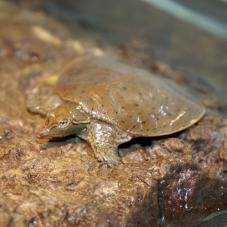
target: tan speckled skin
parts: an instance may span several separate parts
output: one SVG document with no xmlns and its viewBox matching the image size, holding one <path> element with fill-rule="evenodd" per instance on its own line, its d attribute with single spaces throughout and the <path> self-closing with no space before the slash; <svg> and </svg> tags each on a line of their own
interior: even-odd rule
<svg viewBox="0 0 227 227">
<path fill-rule="evenodd" d="M 87 113 L 93 118 L 101 120 L 118 127 L 136 136 L 157 136 L 166 135 L 183 130 L 198 121 L 204 114 L 204 108 L 185 98 L 181 92 L 180 88 L 172 82 L 160 78 L 144 70 L 120 63 L 114 59 L 109 57 L 97 58 L 81 58 L 74 61 L 66 67 L 57 84 L 57 92 L 62 99 L 66 101 L 70 101 L 76 103 Z"/>
<path fill-rule="evenodd" d="M 116 163 L 118 158 L 117 151 L 118 145 L 129 140 L 134 137 L 146 136 L 147 137 L 167 135 L 173 133 L 183 130 L 197 122 L 205 114 L 205 109 L 197 104 L 186 98 L 181 90 L 177 85 L 170 81 L 161 79 L 147 71 L 117 62 L 113 57 L 85 57 L 76 59 L 66 66 L 57 83 L 56 88 L 56 92 L 67 105 L 61 107 L 68 116 L 74 114 L 74 128 L 70 127 L 70 133 L 74 130 L 75 133 L 89 141 L 98 159 L 103 160 L 111 164 Z M 81 112 L 86 120 L 86 124 L 83 123 L 85 129 L 80 133 L 75 127 L 75 123 L 81 130 Z M 66 134 L 59 130 L 58 136 L 63 136 Z M 58 118 L 54 119 L 57 125 Z"/>
<path fill-rule="evenodd" d="M 128 133 L 113 125 L 104 122 L 99 120 L 94 119 L 86 113 L 79 109 L 74 103 L 70 102 L 66 102 L 59 107 L 49 112 L 47 118 L 45 128 L 39 135 L 40 138 L 47 137 L 62 137 L 74 134 L 89 142 L 94 152 L 96 158 L 100 161 L 105 162 L 110 165 L 117 164 L 120 159 L 117 151 L 119 144 L 129 141 L 132 138 L 129 133 Z M 66 126 L 63 127 L 60 122 L 63 120 L 67 122 Z"/>
</svg>

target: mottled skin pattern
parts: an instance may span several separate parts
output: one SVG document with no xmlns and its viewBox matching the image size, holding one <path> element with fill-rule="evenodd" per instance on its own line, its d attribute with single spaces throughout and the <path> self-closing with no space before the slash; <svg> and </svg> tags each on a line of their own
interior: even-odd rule
<svg viewBox="0 0 227 227">
<path fill-rule="evenodd" d="M 205 109 L 189 99 L 185 98 L 182 91 L 177 85 L 170 81 L 161 79 L 156 75 L 152 74 L 147 71 L 123 64 L 111 57 L 106 56 L 102 58 L 87 57 L 76 59 L 68 64 L 62 72 L 57 82 L 55 89 L 56 93 L 63 101 L 61 105 L 49 113 L 47 117 L 46 130 L 40 134 L 41 137 L 63 137 L 69 135 L 74 134 L 84 139 L 89 142 L 98 160 L 103 161 L 111 165 L 118 163 L 119 157 L 117 150 L 119 144 L 126 142 L 133 138 L 142 136 L 147 137 L 167 135 L 186 129 L 197 122 L 205 114 Z"/>
<path fill-rule="evenodd" d="M 97 58 L 91 57 L 87 57 L 76 59 L 65 67 L 56 85 L 56 92 L 62 100 L 72 102 L 80 106 L 83 111 L 90 115 L 94 119 L 98 119 L 118 127 L 136 137 L 142 136 L 147 137 L 167 135 L 187 128 L 197 122 L 204 114 L 204 108 L 193 102 L 190 98 L 186 98 L 181 88 L 172 81 L 163 79 L 156 75 L 152 74 L 148 71 L 124 64 L 111 57 L 106 56 Z"/>
<path fill-rule="evenodd" d="M 40 137 L 62 137 L 70 135 L 75 134 L 79 137 L 89 142 L 94 152 L 96 158 L 100 161 L 105 162 L 111 165 L 117 164 L 120 160 L 118 153 L 118 148 L 119 144 L 129 141 L 132 137 L 126 132 L 115 126 L 102 121 L 96 119 L 92 119 L 89 115 L 85 113 L 77 106 L 73 103 L 68 102 L 49 112 L 47 117 L 46 124 L 46 128 L 40 135 Z"/>
</svg>

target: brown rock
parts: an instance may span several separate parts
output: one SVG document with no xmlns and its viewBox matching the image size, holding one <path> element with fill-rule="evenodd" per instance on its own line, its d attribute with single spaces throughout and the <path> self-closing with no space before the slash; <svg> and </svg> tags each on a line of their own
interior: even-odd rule
<svg viewBox="0 0 227 227">
<path fill-rule="evenodd" d="M 143 143 L 140 139 L 128 144 L 127 151 L 121 153 L 124 163 L 112 168 L 103 165 L 95 159 L 89 145 L 72 137 L 65 140 L 53 141 L 44 148 L 37 143 L 35 135 L 36 130 L 43 124 L 43 118 L 30 114 L 26 109 L 26 95 L 30 85 L 38 78 L 43 78 L 61 68 L 65 61 L 78 56 L 78 52 L 67 44 L 72 41 L 72 37 L 62 25 L 40 13 L 27 14 L 10 5 L 2 9 L 0 20 L 1 29 L 0 34 L 1 49 L 0 54 L 0 147 L 0 226 L 28 226 L 154 226 L 159 226 L 160 218 L 166 223 L 188 226 L 197 222 L 203 217 L 219 209 L 227 208 L 226 199 L 227 166 L 225 157 L 226 143 L 226 119 L 222 117 L 209 115 L 198 124 L 185 132 L 165 138 L 149 139 L 148 143 Z M 34 25 L 42 28 L 39 35 L 34 30 Z M 75 34 L 81 34 L 79 28 Z M 46 31 L 50 36 L 43 36 Z"/>
</svg>

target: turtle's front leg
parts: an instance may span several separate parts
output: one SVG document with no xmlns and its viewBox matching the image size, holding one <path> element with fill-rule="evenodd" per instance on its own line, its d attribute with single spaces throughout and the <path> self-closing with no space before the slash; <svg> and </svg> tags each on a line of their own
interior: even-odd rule
<svg viewBox="0 0 227 227">
<path fill-rule="evenodd" d="M 99 122 L 98 121 L 90 124 L 88 131 L 88 135 L 87 138 L 94 152 L 96 157 L 99 161 L 103 161 L 107 163 L 109 165 L 113 165 L 117 164 L 120 160 L 120 158 L 118 152 L 118 145 L 125 142 L 129 141 L 131 138 L 127 133 L 116 127 L 108 124 L 107 123 Z"/>
</svg>

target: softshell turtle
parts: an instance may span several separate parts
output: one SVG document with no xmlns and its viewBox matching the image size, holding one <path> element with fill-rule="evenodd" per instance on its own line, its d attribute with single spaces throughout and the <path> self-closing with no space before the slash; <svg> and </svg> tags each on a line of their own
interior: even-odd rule
<svg viewBox="0 0 227 227">
<path fill-rule="evenodd" d="M 111 57 L 86 57 L 76 59 L 66 66 L 60 76 L 56 85 L 56 92 L 63 101 L 61 105 L 48 113 L 45 130 L 40 135 L 40 137 L 60 137 L 75 134 L 89 142 L 98 160 L 107 162 L 109 165 L 119 162 L 118 149 L 118 145 L 128 141 L 136 137 L 150 137 L 168 135 L 185 129 L 196 123 L 204 114 L 204 108 L 185 97 L 176 84 L 152 74 L 148 71 L 124 64 Z"/>
</svg>

